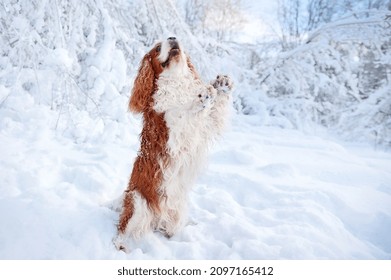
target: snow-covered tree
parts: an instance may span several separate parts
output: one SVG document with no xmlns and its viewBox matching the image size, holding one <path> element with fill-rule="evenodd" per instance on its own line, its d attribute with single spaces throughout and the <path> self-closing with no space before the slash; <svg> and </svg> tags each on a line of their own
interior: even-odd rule
<svg viewBox="0 0 391 280">
<path fill-rule="evenodd" d="M 326 25 L 310 34 L 306 44 L 278 56 L 274 62 L 266 63 L 259 69 L 262 95 L 260 98 L 267 108 L 272 123 L 285 126 L 302 129 L 311 129 L 313 123 L 317 123 L 334 130 L 348 138 L 370 139 L 374 142 L 391 145 L 391 123 L 390 118 L 391 86 L 390 82 L 391 72 L 391 15 L 387 13 L 376 13 L 371 16 L 363 15 L 361 19 L 355 17 L 349 18 Z"/>
<path fill-rule="evenodd" d="M 218 41 L 230 41 L 243 27 L 246 19 L 241 9 L 242 4 L 240 0 L 215 0 L 211 1 L 199 0 L 187 0 L 185 7 L 185 18 L 187 23 L 195 34 L 201 34 L 213 37 Z"/>
</svg>

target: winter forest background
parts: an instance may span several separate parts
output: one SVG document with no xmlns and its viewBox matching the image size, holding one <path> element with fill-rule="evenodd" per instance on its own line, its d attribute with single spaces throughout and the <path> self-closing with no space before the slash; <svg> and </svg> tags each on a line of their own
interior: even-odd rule
<svg viewBox="0 0 391 280">
<path fill-rule="evenodd" d="M 122 108 L 129 91 L 141 57 L 156 40 L 173 33 L 182 41 L 206 82 L 217 72 L 225 71 L 232 75 L 236 82 L 235 109 L 241 114 L 263 114 L 262 123 L 312 131 L 316 125 L 324 126 L 350 140 L 364 140 L 387 146 L 391 144 L 390 52 L 391 34 L 390 1 L 371 0 L 353 1 L 346 0 L 276 1 L 268 3 L 234 0 L 199 1 L 195 0 L 164 1 L 10 1 L 3 0 L 1 4 L 1 75 L 0 94 L 2 111 L 6 110 L 12 100 L 22 95 L 31 103 L 49 106 L 54 116 L 51 126 L 59 132 L 83 142 L 85 137 L 94 137 L 94 133 L 81 134 L 95 126 L 89 124 L 98 118 L 103 130 L 125 116 L 113 113 L 112 107 Z M 267 9 L 268 14 L 261 13 L 265 5 Z"/>
<path fill-rule="evenodd" d="M 224 152 L 213 154 L 211 167 L 235 168 L 232 164 L 248 164 L 276 177 L 288 173 L 305 185 L 293 162 L 270 166 L 249 154 L 258 152 L 246 150 L 244 157 L 238 144 L 230 141 L 232 134 L 244 143 L 249 135 L 267 145 L 297 146 L 290 155 L 293 159 L 309 146 L 330 151 L 330 165 L 343 149 L 320 139 L 325 135 L 349 143 L 363 143 L 384 153 L 364 176 L 376 189 L 372 195 L 384 203 L 390 201 L 389 178 L 391 134 L 391 0 L 289 0 L 267 1 L 229 0 L 82 0 L 0 0 L 0 190 L 0 220 L 4 226 L 0 231 L 0 258 L 117 258 L 119 253 L 111 249 L 110 237 L 114 234 L 116 214 L 96 205 L 115 198 L 125 186 L 137 148 L 140 118 L 129 114 L 126 107 L 133 81 L 142 57 L 156 40 L 175 35 L 182 43 L 205 82 L 211 80 L 218 73 L 228 73 L 235 82 L 233 105 L 233 132 L 222 145 Z M 325 188 L 308 194 L 305 199 L 314 200 L 338 217 L 324 227 L 339 228 L 350 245 L 336 252 L 327 251 L 328 243 L 321 249 L 300 241 L 295 248 L 284 248 L 285 239 L 269 238 L 282 249 L 277 251 L 263 247 L 263 237 L 252 237 L 257 243 L 244 243 L 245 252 L 231 244 L 230 258 L 391 258 L 391 241 L 387 233 L 391 226 L 391 212 L 389 208 L 352 211 L 340 195 L 327 197 Z M 185 245 L 171 243 L 187 239 L 182 236 L 168 244 L 160 237 L 147 241 L 131 258 L 223 258 L 217 245 L 209 253 L 196 251 L 195 245 L 188 254 L 171 250 Z M 196 197 L 226 197 L 208 190 L 208 185 L 219 184 L 215 174 L 207 173 L 201 181 L 190 212 L 197 216 L 197 209 L 213 205 Z M 234 216 L 251 206 L 240 200 L 241 193 L 228 186 L 219 190 L 224 194 L 229 193 L 240 206 Z M 276 200 L 283 193 L 269 189 L 254 205 L 265 199 Z M 252 179 L 263 184 L 243 180 L 236 183 L 262 188 L 266 178 Z M 164 244 L 171 252 L 153 252 L 155 242 Z M 32 235 L 14 236 L 20 225 Z M 293 252 L 300 246 L 313 249 L 302 255 Z M 95 226 L 74 228 L 72 223 L 87 224 L 90 220 Z M 250 251 L 254 244 L 261 246 L 264 253 Z M 316 228 L 322 223 L 315 218 L 308 221 Z M 356 176 L 361 169 L 354 169 L 346 184 Z M 363 161 L 351 157 L 352 168 Z M 53 252 L 51 244 L 60 245 L 60 251 Z M 290 227 L 286 236 L 292 236 L 294 227 Z M 220 221 L 219 210 L 211 211 Z M 314 237 L 313 244 L 321 242 L 322 238 Z M 240 240 L 243 232 L 233 230 Z M 304 167 L 309 171 L 314 159 Z M 223 177 L 219 178 L 231 182 L 232 177 Z M 290 202 L 285 203 L 286 208 L 292 210 Z M 332 178 L 339 178 L 335 169 Z M 198 240 L 193 235 L 187 241 Z M 342 218 L 336 212 L 344 212 Z M 319 212 L 318 217 L 327 217 Z M 302 199 L 302 193 L 295 198 Z M 227 205 L 233 202 L 227 198 Z"/>
</svg>

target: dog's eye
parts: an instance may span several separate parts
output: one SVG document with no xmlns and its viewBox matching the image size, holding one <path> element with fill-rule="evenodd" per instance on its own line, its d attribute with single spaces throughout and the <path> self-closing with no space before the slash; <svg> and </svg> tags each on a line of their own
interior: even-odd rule
<svg viewBox="0 0 391 280">
<path fill-rule="evenodd" d="M 160 52 L 161 50 L 161 46 L 159 44 L 156 48 L 156 52 Z"/>
</svg>

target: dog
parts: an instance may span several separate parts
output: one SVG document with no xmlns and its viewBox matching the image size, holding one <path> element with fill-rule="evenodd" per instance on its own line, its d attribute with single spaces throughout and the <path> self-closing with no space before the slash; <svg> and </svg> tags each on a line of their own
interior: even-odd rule
<svg viewBox="0 0 391 280">
<path fill-rule="evenodd" d="M 129 103 L 130 112 L 142 114 L 143 118 L 143 126 L 140 137 L 141 143 L 133 168 L 127 188 L 123 194 L 117 233 L 114 242 L 117 249 L 128 252 L 127 243 L 128 238 L 139 239 L 149 231 L 158 231 L 169 238 L 185 225 L 189 191 L 200 170 L 205 164 L 205 159 L 210 146 L 221 134 L 227 121 L 233 84 L 232 80 L 227 75 L 218 75 L 216 79 L 209 84 L 204 84 L 201 80 L 193 65 L 178 40 L 174 36 L 157 43 L 142 59 L 133 87 Z"/>
</svg>

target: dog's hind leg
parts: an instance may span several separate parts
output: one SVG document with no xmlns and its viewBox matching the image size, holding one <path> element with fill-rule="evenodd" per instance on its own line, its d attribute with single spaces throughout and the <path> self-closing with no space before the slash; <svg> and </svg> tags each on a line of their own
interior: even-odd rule
<svg viewBox="0 0 391 280">
<path fill-rule="evenodd" d="M 151 230 L 155 214 L 153 212 L 148 205 L 147 201 L 136 191 L 127 191 L 125 193 L 122 212 L 120 216 L 120 220 L 118 226 L 118 233 L 113 241 L 117 249 L 129 252 L 129 249 L 127 245 L 129 238 L 135 239 L 139 239 L 147 232 Z"/>
</svg>

